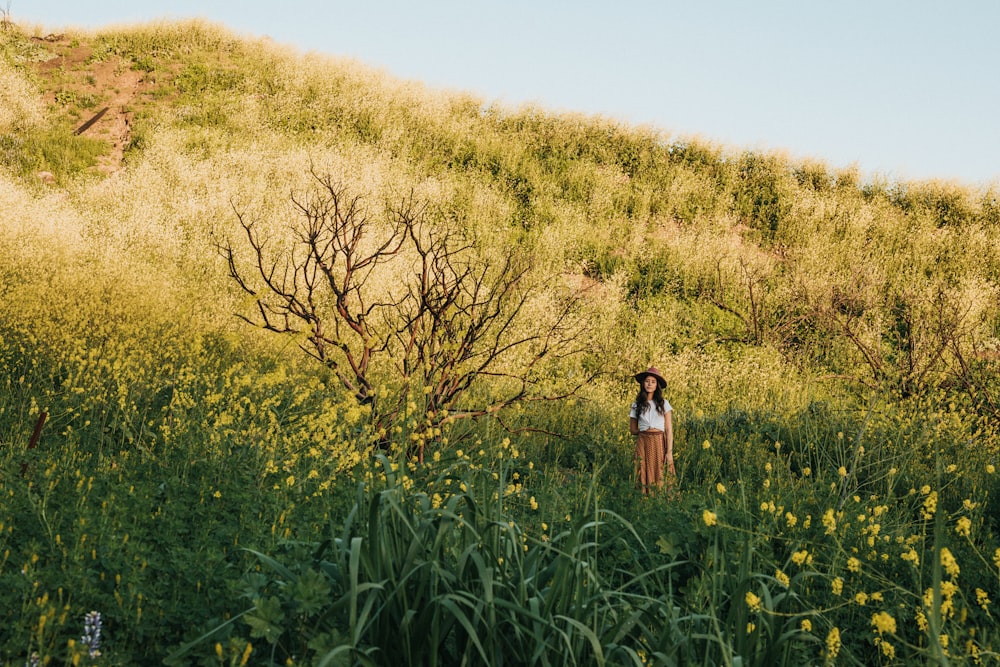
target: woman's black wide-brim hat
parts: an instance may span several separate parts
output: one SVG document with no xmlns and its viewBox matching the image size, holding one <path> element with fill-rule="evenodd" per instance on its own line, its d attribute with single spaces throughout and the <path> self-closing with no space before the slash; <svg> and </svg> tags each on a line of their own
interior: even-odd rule
<svg viewBox="0 0 1000 667">
<path fill-rule="evenodd" d="M 634 378 L 641 384 L 643 383 L 646 377 L 650 375 L 656 378 L 660 389 L 665 388 L 667 383 L 665 379 L 657 368 L 653 367 L 650 367 L 646 370 L 635 374 Z"/>
</svg>

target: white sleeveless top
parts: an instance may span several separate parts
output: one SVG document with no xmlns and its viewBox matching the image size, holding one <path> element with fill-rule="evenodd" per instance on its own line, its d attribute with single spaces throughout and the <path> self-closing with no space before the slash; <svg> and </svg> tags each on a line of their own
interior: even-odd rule
<svg viewBox="0 0 1000 667">
<path fill-rule="evenodd" d="M 671 412 L 672 408 L 668 401 L 664 398 L 664 414 L 659 413 L 651 401 L 646 409 L 641 415 L 637 415 L 637 407 L 636 403 L 632 403 L 629 416 L 637 419 L 640 432 L 652 429 L 663 431 L 665 430 L 665 417 L 666 413 Z"/>
</svg>

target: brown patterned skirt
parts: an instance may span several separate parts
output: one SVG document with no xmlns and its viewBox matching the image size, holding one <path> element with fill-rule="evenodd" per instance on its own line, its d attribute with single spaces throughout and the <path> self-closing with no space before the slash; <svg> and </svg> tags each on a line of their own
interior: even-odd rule
<svg viewBox="0 0 1000 667">
<path fill-rule="evenodd" d="M 644 490 L 663 487 L 664 481 L 664 470 L 666 446 L 665 435 L 662 431 L 647 431 L 638 433 L 636 445 L 636 456 L 638 463 L 638 476 L 637 485 Z"/>
</svg>

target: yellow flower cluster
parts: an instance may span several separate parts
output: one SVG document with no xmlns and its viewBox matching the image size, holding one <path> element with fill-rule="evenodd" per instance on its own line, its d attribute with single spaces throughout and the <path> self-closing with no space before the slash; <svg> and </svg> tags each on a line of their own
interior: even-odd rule
<svg viewBox="0 0 1000 667">
<path fill-rule="evenodd" d="M 833 508 L 826 510 L 822 518 L 822 523 L 825 528 L 825 535 L 831 535 L 836 531 L 837 523 Z"/>
<path fill-rule="evenodd" d="M 827 658 L 831 660 L 835 659 L 840 652 L 841 644 L 840 630 L 835 626 L 829 632 L 825 642 L 827 653 Z"/>
<path fill-rule="evenodd" d="M 936 510 L 938 499 L 938 495 L 936 491 L 929 491 L 921 509 L 921 515 L 924 520 L 932 520 Z"/>
<path fill-rule="evenodd" d="M 950 551 L 947 547 L 942 547 L 940 551 L 941 564 L 949 576 L 951 576 L 953 579 L 958 577 L 960 573 L 959 565 Z"/>
<path fill-rule="evenodd" d="M 804 549 L 799 551 L 794 552 L 791 557 L 792 562 L 800 566 L 806 563 L 811 562 L 811 556 L 808 551 L 809 550 Z"/>
<path fill-rule="evenodd" d="M 919 566 L 920 558 L 918 552 L 911 546 L 907 551 L 901 554 L 901 558 L 905 561 L 912 563 L 915 566 Z"/>
<path fill-rule="evenodd" d="M 875 643 L 880 649 L 883 655 L 890 660 L 894 659 L 896 655 L 895 648 L 890 642 L 886 641 L 883 637 L 880 636 L 875 638 Z"/>
<path fill-rule="evenodd" d="M 880 636 L 885 633 L 895 634 L 897 629 L 895 618 L 883 610 L 872 615 L 871 623 Z"/>
</svg>

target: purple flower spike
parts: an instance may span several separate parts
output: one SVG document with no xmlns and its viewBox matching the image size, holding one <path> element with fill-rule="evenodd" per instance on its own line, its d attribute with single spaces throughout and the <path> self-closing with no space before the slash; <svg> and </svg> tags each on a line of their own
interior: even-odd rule
<svg viewBox="0 0 1000 667">
<path fill-rule="evenodd" d="M 101 654 L 99 648 L 102 623 L 100 613 L 96 611 L 91 611 L 85 615 L 84 622 L 84 633 L 81 639 L 82 643 L 88 648 L 88 654 L 91 659 L 98 658 Z"/>
</svg>

